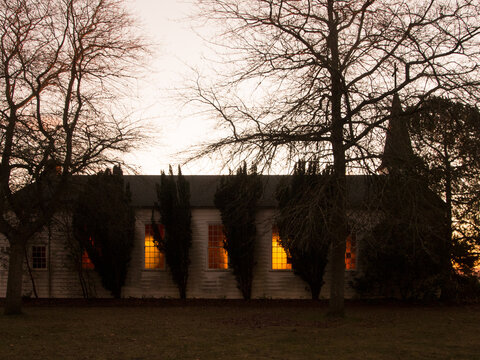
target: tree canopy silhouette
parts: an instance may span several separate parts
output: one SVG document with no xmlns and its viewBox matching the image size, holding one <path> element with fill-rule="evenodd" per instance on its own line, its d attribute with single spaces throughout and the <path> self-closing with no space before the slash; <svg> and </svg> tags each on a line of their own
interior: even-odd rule
<svg viewBox="0 0 480 360">
<path fill-rule="evenodd" d="M 245 162 L 236 172 L 222 178 L 220 183 L 216 191 L 214 199 L 215 205 L 220 211 L 225 236 L 224 247 L 228 254 L 228 262 L 237 281 L 237 285 L 242 294 L 244 299 L 250 299 L 251 295 L 253 276 L 253 270 L 256 262 L 254 257 L 256 237 L 256 205 L 263 192 L 262 182 L 254 166 L 249 172 Z"/>
<path fill-rule="evenodd" d="M 10 243 L 8 278 L 5 313 L 12 314 L 21 312 L 22 276 L 23 258 L 28 241 L 47 224 L 60 206 L 69 185 L 71 175 L 99 169 L 110 163 L 123 163 L 119 155 L 134 146 L 139 138 L 138 128 L 114 111 L 116 101 L 127 84 L 127 79 L 135 75 L 133 64 L 139 64 L 145 52 L 145 42 L 133 30 L 133 21 L 123 8 L 121 0 L 34 0 L 2 1 L 0 7 L 0 110 L 0 231 Z"/>
<path fill-rule="evenodd" d="M 288 165 L 299 160 L 322 159 L 322 168 L 330 166 L 336 189 L 332 215 L 335 231 L 332 238 L 330 313 L 341 315 L 344 309 L 345 240 L 348 234 L 346 202 L 346 173 L 355 167 L 378 166 L 378 151 L 381 141 L 380 128 L 391 115 L 385 111 L 394 94 L 398 94 L 406 104 L 414 105 L 432 94 L 450 94 L 474 103 L 478 100 L 480 45 L 479 3 L 471 0 L 461 0 L 454 3 L 431 0 L 412 1 L 394 0 L 301 1 L 289 0 L 197 0 L 205 18 L 219 24 L 224 30 L 216 40 L 226 54 L 225 68 L 217 61 L 218 76 L 209 82 L 199 77 L 193 86 L 197 101 L 213 111 L 223 128 L 230 131 L 225 136 L 206 145 L 196 155 L 219 153 L 230 161 L 240 158 L 267 167 L 277 164 Z"/>
<path fill-rule="evenodd" d="M 440 97 L 431 97 L 418 109 L 411 109 L 412 115 L 410 123 L 410 129 L 414 146 L 417 152 L 422 158 L 428 170 L 426 174 L 431 188 L 445 201 L 446 206 L 449 236 L 448 250 L 454 263 L 466 274 L 471 273 L 480 254 L 476 252 L 475 246 L 480 245 L 479 208 L 480 198 L 479 194 L 480 184 L 480 112 L 477 107 Z"/>
<path fill-rule="evenodd" d="M 309 285 L 312 299 L 318 299 L 322 286 L 332 236 L 332 226 L 330 218 L 333 195 L 332 177 L 327 173 L 320 174 L 317 162 L 308 162 L 301 161 L 296 163 L 294 171 L 289 184 L 285 184 L 277 190 L 277 197 L 279 205 L 279 213 L 275 220 L 279 231 L 281 245 L 291 257 L 292 265 L 294 272 Z"/>
<path fill-rule="evenodd" d="M 135 215 L 131 203 L 131 195 L 128 184 L 124 183 L 121 167 L 114 167 L 113 172 L 109 169 L 89 177 L 74 206 L 72 222 L 74 236 L 86 252 L 94 266 L 94 270 L 99 274 L 105 289 L 109 290 L 115 298 L 120 298 L 122 287 L 125 282 L 135 237 Z"/>
<path fill-rule="evenodd" d="M 174 282 L 178 287 L 180 298 L 185 300 L 188 280 L 188 271 L 190 263 L 189 252 L 192 240 L 190 197 L 190 189 L 189 184 L 182 174 L 180 166 L 178 168 L 178 174 L 175 178 L 171 167 L 170 167 L 168 176 L 162 171 L 160 184 L 157 184 L 157 207 L 160 213 L 160 220 L 164 230 L 162 235 L 158 226 L 153 226 L 154 230 L 154 240 L 158 249 L 165 254 L 166 260 Z M 154 219 L 151 220 L 156 225 Z"/>
</svg>

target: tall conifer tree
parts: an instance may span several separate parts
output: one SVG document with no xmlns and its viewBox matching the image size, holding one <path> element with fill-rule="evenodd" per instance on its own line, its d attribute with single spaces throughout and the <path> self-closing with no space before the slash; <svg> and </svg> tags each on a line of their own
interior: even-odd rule
<svg viewBox="0 0 480 360">
<path fill-rule="evenodd" d="M 134 234 L 135 218 L 134 211 L 131 205 L 131 196 L 129 185 L 125 186 L 121 167 L 114 166 L 113 172 L 109 169 L 96 175 L 89 177 L 74 206 L 73 223 L 73 231 L 82 248 L 86 250 L 96 272 L 100 275 L 104 288 L 110 291 L 115 298 L 119 298 L 125 281 L 134 241 Z"/>
<path fill-rule="evenodd" d="M 279 232 L 281 245 L 291 257 L 294 273 L 307 283 L 311 292 L 312 299 L 318 299 L 323 283 L 323 278 L 332 237 L 332 228 L 331 218 L 334 190 L 331 177 L 328 173 L 320 174 L 317 163 L 301 161 L 296 163 L 294 171 L 289 185 L 278 188 L 277 193 L 277 199 L 279 203 L 279 213 L 276 220 Z"/>
<path fill-rule="evenodd" d="M 251 298 L 252 285 L 253 279 L 253 271 L 255 264 L 254 256 L 256 236 L 256 229 L 255 218 L 257 201 L 261 196 L 263 191 L 261 179 L 253 166 L 249 173 L 245 162 L 235 173 L 223 178 L 215 194 L 215 206 L 220 210 L 225 238 L 224 247 L 228 254 L 229 258 L 229 267 L 231 267 L 237 281 L 237 286 L 246 300 Z"/>
<path fill-rule="evenodd" d="M 171 166 L 170 166 L 168 176 L 162 171 L 160 184 L 157 184 L 157 190 L 158 208 L 161 218 L 161 223 L 164 228 L 164 236 L 162 237 L 158 227 L 154 225 L 154 237 L 156 245 L 160 251 L 165 253 L 166 261 L 172 276 L 173 281 L 177 285 L 181 299 L 185 299 L 186 295 L 190 261 L 189 255 L 192 239 L 191 220 L 190 197 L 190 189 L 189 184 L 182 174 L 180 166 L 178 168 L 178 175 L 175 180 Z"/>
</svg>

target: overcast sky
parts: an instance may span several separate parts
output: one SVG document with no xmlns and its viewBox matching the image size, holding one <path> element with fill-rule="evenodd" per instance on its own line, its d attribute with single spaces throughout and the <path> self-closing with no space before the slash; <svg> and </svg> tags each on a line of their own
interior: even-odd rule
<svg viewBox="0 0 480 360">
<path fill-rule="evenodd" d="M 176 97 L 175 89 L 185 87 L 185 78 L 191 75 L 190 67 L 198 67 L 202 65 L 202 56 L 208 49 L 202 40 L 192 29 L 187 17 L 192 14 L 192 5 L 180 0 L 127 0 L 133 14 L 139 21 L 140 28 L 152 43 L 157 44 L 153 49 L 152 59 L 148 64 L 148 76 L 138 83 L 138 93 L 133 94 L 136 99 L 135 112 L 133 118 L 143 118 L 151 125 L 154 138 L 154 142 L 141 151 L 136 151 L 126 157 L 126 161 L 136 166 L 139 173 L 144 174 L 159 174 L 161 170 L 167 170 L 168 164 L 177 165 L 180 160 L 175 154 L 189 147 L 200 140 L 207 134 L 211 134 L 212 122 L 205 121 L 196 116 L 192 116 L 191 109 L 183 108 Z M 219 172 L 207 161 L 200 164 L 190 164 L 182 167 L 183 172 L 191 174 Z"/>
</svg>

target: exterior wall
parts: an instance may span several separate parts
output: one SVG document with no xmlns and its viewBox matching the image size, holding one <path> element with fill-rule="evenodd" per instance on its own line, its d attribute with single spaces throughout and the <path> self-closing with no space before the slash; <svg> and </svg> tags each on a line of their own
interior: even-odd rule
<svg viewBox="0 0 480 360">
<path fill-rule="evenodd" d="M 46 230 L 30 242 L 29 251 L 32 245 L 47 245 L 47 270 L 31 270 L 39 297 L 49 297 L 62 298 L 83 296 L 79 278 L 79 272 L 74 268 L 69 244 L 72 238 L 68 228 L 69 216 L 58 216 L 51 229 L 51 237 Z M 241 294 L 236 285 L 236 281 L 231 270 L 208 270 L 208 224 L 221 224 L 219 211 L 212 208 L 194 208 L 192 212 L 192 228 L 193 236 L 190 257 L 191 261 L 187 291 L 187 298 L 241 298 Z M 310 298 L 310 294 L 305 283 L 290 270 L 272 270 L 271 255 L 272 227 L 273 209 L 263 209 L 257 213 L 257 224 L 256 263 L 253 282 L 252 298 Z M 144 268 L 144 246 L 145 226 L 151 222 L 151 209 L 138 209 L 136 213 L 135 243 L 132 254 L 132 258 L 122 296 L 140 298 L 178 298 L 178 290 L 172 281 L 168 270 L 152 270 Z M 90 292 L 98 297 L 110 297 L 109 293 L 102 287 L 97 274 L 92 270 L 84 270 L 83 275 Z M 7 273 L 6 261 L 0 259 L 0 297 L 5 297 Z M 32 286 L 29 274 L 25 270 L 23 294 L 33 296 Z M 327 264 L 327 272 L 324 277 L 325 283 L 320 294 L 321 298 L 328 298 L 330 277 Z M 346 271 L 346 297 L 354 297 L 354 292 L 348 285 L 356 271 Z M 8 244 L 0 239 L 0 250 Z"/>
<path fill-rule="evenodd" d="M 257 261 L 253 283 L 252 297 L 257 298 L 266 298 L 307 299 L 311 298 L 311 294 L 306 283 L 293 273 L 293 270 L 272 270 L 272 229 L 274 210 L 262 210 L 257 215 L 258 222 L 257 227 L 258 240 L 256 250 L 256 257 Z M 355 292 L 349 285 L 357 271 L 347 271 L 345 277 L 345 297 L 350 298 L 355 297 Z M 324 277 L 324 284 L 321 290 L 320 297 L 326 299 L 329 297 L 330 285 L 330 276 L 328 263 Z"/>
<path fill-rule="evenodd" d="M 257 229 L 258 239 L 255 256 L 257 263 L 255 269 L 255 275 L 253 281 L 252 297 L 257 298 L 310 298 L 310 294 L 304 282 L 294 274 L 292 270 L 272 270 L 272 218 L 274 214 L 272 210 L 262 210 L 257 214 L 258 218 Z"/>
<path fill-rule="evenodd" d="M 70 217 L 60 213 L 52 222 L 52 225 L 36 236 L 29 242 L 27 250 L 29 255 L 30 268 L 32 266 L 31 257 L 32 246 L 45 245 L 47 252 L 47 269 L 31 269 L 31 277 L 26 262 L 24 266 L 22 293 L 24 297 L 34 297 L 32 278 L 39 298 L 78 298 L 82 297 L 82 289 L 79 279 L 79 272 L 75 269 L 69 245 L 72 240 L 69 223 Z M 7 284 L 8 270 L 8 256 L 5 251 L 8 247 L 8 242 L 3 236 L 0 240 L 0 297 L 5 297 Z M 109 297 L 109 293 L 102 287 L 101 282 L 98 276 L 94 271 L 89 270 L 83 272 L 84 277 L 91 292 L 94 296 L 103 297 Z"/>
<path fill-rule="evenodd" d="M 8 264 L 7 249 L 8 243 L 6 239 L 2 236 L 0 234 L 0 297 L 5 297 L 6 292 L 8 268 Z"/>
<path fill-rule="evenodd" d="M 236 283 L 232 272 L 228 270 L 208 270 L 208 225 L 221 223 L 220 214 L 216 209 L 192 209 L 192 246 L 190 250 L 190 259 L 189 278 L 187 288 L 187 297 L 192 298 L 238 298 L 242 295 L 236 287 Z M 168 270 L 144 270 L 144 239 L 145 225 L 151 223 L 151 209 L 141 209 L 136 212 L 136 240 L 126 284 L 123 295 L 127 297 L 155 297 L 178 298 L 178 289 L 172 281 Z"/>
</svg>

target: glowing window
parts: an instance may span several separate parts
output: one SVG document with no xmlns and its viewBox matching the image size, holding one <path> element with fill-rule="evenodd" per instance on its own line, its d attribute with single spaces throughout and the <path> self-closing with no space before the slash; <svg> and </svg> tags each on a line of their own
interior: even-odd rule
<svg viewBox="0 0 480 360">
<path fill-rule="evenodd" d="M 82 255 L 82 268 L 85 269 L 90 270 L 94 269 L 94 265 L 90 258 L 89 258 L 88 254 L 86 250 L 85 249 Z"/>
<path fill-rule="evenodd" d="M 89 256 L 87 250 L 83 250 L 82 259 L 82 269 L 91 270 L 95 269 L 95 266 Z M 96 246 L 95 245 L 91 236 L 90 236 L 88 240 L 90 240 L 90 244 L 92 244 L 92 246 Z M 97 251 L 100 252 L 100 247 L 97 246 Z"/>
<path fill-rule="evenodd" d="M 153 228 L 152 224 L 146 224 L 145 227 L 145 269 L 165 269 L 165 256 L 158 248 L 153 240 Z M 158 230 L 160 231 L 160 235 L 163 239 L 164 230 L 162 225 L 157 224 Z"/>
<path fill-rule="evenodd" d="M 91 270 L 95 268 L 94 264 L 93 263 L 89 257 L 87 250 L 84 250 L 82 254 L 82 268 L 87 270 Z M 94 245 L 94 243 L 91 237 L 89 239 L 93 247 Z"/>
<path fill-rule="evenodd" d="M 44 246 L 32 246 L 32 268 L 35 269 L 46 269 L 47 267 L 46 246 L 42 245 Z"/>
<path fill-rule="evenodd" d="M 277 270 L 292 269 L 291 257 L 287 255 L 287 253 L 280 243 L 280 239 L 278 229 L 274 228 L 272 230 L 272 269 Z"/>
<path fill-rule="evenodd" d="M 224 239 L 223 226 L 218 224 L 212 224 L 208 226 L 208 269 L 228 269 L 228 255 L 224 247 Z"/>
<path fill-rule="evenodd" d="M 345 262 L 345 266 L 347 270 L 355 270 L 356 268 L 356 238 L 354 234 L 352 234 L 347 237 L 346 242 Z"/>
</svg>

